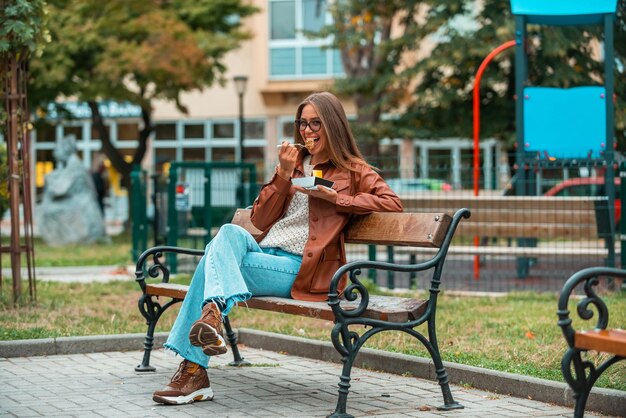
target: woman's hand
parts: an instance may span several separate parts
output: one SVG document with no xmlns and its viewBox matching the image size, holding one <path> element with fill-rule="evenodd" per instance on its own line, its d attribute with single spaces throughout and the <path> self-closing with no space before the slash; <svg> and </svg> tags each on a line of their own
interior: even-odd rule
<svg viewBox="0 0 626 418">
<path fill-rule="evenodd" d="M 288 142 L 284 140 L 279 150 L 279 160 L 278 175 L 287 180 L 291 178 L 294 168 L 295 168 L 299 150 Z"/>
<path fill-rule="evenodd" d="M 297 191 L 309 195 L 310 197 L 323 199 L 334 204 L 336 203 L 338 193 L 334 189 L 324 186 L 319 185 L 316 189 L 307 189 L 300 186 L 293 186 Z"/>
</svg>

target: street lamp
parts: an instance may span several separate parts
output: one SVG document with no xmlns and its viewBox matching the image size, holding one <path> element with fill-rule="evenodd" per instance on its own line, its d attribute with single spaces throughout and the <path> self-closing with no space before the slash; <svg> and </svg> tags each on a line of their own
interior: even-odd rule
<svg viewBox="0 0 626 418">
<path fill-rule="evenodd" d="M 239 98 L 239 161 L 242 165 L 241 167 L 239 183 L 237 193 L 238 207 L 242 207 L 247 204 L 245 203 L 244 171 L 243 164 L 245 160 L 244 149 L 244 122 L 243 99 L 246 90 L 247 80 L 248 80 L 247 76 L 239 75 L 233 77 L 234 84 Z"/>
<path fill-rule="evenodd" d="M 246 91 L 248 76 L 239 75 L 233 77 L 234 84 L 239 98 L 239 158 L 241 163 L 243 163 L 245 159 L 243 141 L 244 143 L 244 118 L 243 97 Z"/>
</svg>

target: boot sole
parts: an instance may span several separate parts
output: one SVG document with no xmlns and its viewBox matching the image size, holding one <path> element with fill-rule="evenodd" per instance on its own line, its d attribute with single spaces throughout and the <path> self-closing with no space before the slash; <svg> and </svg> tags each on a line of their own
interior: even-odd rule
<svg viewBox="0 0 626 418">
<path fill-rule="evenodd" d="M 211 401 L 214 397 L 214 391 L 210 388 L 198 389 L 200 390 L 195 391 L 188 395 L 175 396 L 171 396 L 153 395 L 153 401 L 159 403 L 170 405 L 179 405 L 190 404 L 194 402 L 207 401 Z"/>
<path fill-rule="evenodd" d="M 206 355 L 213 356 L 227 353 L 227 346 L 224 339 L 214 327 L 202 322 L 197 322 L 192 327 L 189 334 L 190 343 L 195 346 L 201 346 L 203 351 Z"/>
</svg>

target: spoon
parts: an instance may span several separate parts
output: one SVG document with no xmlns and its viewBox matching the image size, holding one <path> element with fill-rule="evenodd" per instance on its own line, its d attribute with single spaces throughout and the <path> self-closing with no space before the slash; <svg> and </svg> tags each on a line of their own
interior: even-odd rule
<svg viewBox="0 0 626 418">
<path fill-rule="evenodd" d="M 295 143 L 290 143 L 289 146 L 293 146 L 297 148 L 301 148 L 305 146 L 303 144 Z M 278 148 L 282 147 L 282 144 L 278 144 L 280 145 L 277 145 L 277 149 Z"/>
</svg>

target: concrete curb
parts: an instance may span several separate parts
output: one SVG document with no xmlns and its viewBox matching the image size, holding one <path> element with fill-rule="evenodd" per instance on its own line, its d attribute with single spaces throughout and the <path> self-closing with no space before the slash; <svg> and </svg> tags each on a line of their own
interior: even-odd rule
<svg viewBox="0 0 626 418">
<path fill-rule="evenodd" d="M 145 338 L 145 334 L 123 334 L 119 335 L 107 335 L 37 339 L 6 341 L 0 341 L 0 357 L 6 358 L 17 357 L 46 356 L 89 353 L 119 351 L 136 351 L 143 350 L 143 345 Z M 166 340 L 168 333 L 156 333 L 154 337 L 154 347 L 161 347 Z M 142 360 L 138 355 L 138 361 Z"/>
<path fill-rule="evenodd" d="M 569 407 L 574 405 L 571 390 L 566 384 L 552 381 L 453 363 L 444 362 L 451 384 L 468 385 L 472 388 Z M 141 361 L 141 355 L 145 334 L 112 335 L 76 337 L 66 337 L 30 340 L 0 341 L 0 358 L 60 355 L 117 351 L 138 351 L 137 361 Z M 318 360 L 340 363 L 341 359 L 331 343 L 249 329 L 242 328 L 237 330 L 240 343 L 251 347 L 290 354 Z M 355 366 L 397 374 L 405 374 L 409 372 L 412 376 L 436 381 L 436 375 L 432 361 L 423 358 L 371 349 L 363 348 L 355 360 Z M 622 416 L 626 410 L 626 392 L 607 389 L 593 388 L 587 403 L 587 410 L 594 411 L 616 416 Z M 155 333 L 154 348 L 160 348 L 166 340 L 168 333 Z"/>
</svg>

